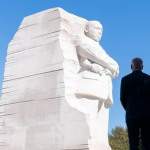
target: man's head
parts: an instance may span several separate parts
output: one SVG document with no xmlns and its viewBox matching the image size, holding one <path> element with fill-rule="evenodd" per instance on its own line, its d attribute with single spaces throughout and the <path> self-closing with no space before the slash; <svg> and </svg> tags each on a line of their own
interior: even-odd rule
<svg viewBox="0 0 150 150">
<path fill-rule="evenodd" d="M 137 69 L 142 70 L 143 68 L 143 60 L 140 58 L 135 58 L 133 59 L 132 59 L 131 63 L 131 67 L 132 71 L 135 71 Z"/>
<path fill-rule="evenodd" d="M 100 23 L 101 22 L 95 21 L 88 21 L 85 28 L 85 35 L 90 38 L 97 42 L 99 42 L 102 36 L 103 27 L 102 26 Z"/>
</svg>

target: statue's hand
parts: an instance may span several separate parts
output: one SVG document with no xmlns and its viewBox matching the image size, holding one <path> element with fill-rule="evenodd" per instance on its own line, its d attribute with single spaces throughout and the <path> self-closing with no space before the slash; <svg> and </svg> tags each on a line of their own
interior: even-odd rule
<svg viewBox="0 0 150 150">
<path fill-rule="evenodd" d="M 101 76 L 104 69 L 103 67 L 97 64 L 92 64 L 90 68 L 94 73 L 99 73 Z"/>
<path fill-rule="evenodd" d="M 106 67 L 105 72 L 104 74 L 107 75 L 112 76 L 112 72 L 108 69 Z"/>
<path fill-rule="evenodd" d="M 114 78 L 118 76 L 119 72 L 119 70 L 117 70 L 117 71 L 112 73 L 109 69 L 105 69 L 105 73 L 103 74 L 108 75 L 112 78 Z"/>
<path fill-rule="evenodd" d="M 113 74 L 113 78 L 116 78 L 117 77 L 119 73 L 119 69 L 117 69 Z"/>
</svg>

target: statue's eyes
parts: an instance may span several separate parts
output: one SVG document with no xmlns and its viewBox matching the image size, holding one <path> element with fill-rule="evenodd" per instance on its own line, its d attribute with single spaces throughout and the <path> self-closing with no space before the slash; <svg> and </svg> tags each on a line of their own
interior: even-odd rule
<svg viewBox="0 0 150 150">
<path fill-rule="evenodd" d="M 104 30 L 99 27 L 95 27 L 95 29 L 102 30 L 102 31 Z"/>
</svg>

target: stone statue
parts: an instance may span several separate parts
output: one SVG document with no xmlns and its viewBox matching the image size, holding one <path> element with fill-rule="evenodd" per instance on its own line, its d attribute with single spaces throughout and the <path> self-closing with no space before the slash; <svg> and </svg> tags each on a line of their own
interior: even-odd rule
<svg viewBox="0 0 150 150">
<path fill-rule="evenodd" d="M 105 150 L 110 149 L 108 142 L 108 120 L 109 106 L 112 105 L 112 87 L 111 78 L 118 76 L 118 66 L 116 62 L 108 56 L 99 44 L 99 41 L 102 35 L 102 25 L 96 21 L 89 22 L 85 19 L 71 14 L 60 8 L 53 8 L 25 17 L 23 20 L 14 36 L 8 45 L 7 56 L 5 67 L 4 79 L 2 89 L 2 95 L 0 101 L 0 150 L 25 150 L 29 149 L 36 150 L 65 150 L 74 149 Z"/>
<path fill-rule="evenodd" d="M 86 107 L 83 111 L 86 115 L 86 117 L 90 130 L 89 146 L 90 150 L 100 150 L 98 149 L 106 150 L 110 150 L 111 148 L 109 147 L 108 140 L 108 124 L 109 110 L 109 106 L 113 104 L 112 93 L 112 83 L 111 78 L 114 78 L 118 76 L 119 71 L 119 67 L 116 61 L 111 58 L 103 49 L 99 44 L 99 42 L 102 36 L 102 33 L 103 29 L 101 24 L 97 21 L 88 21 L 86 24 L 85 31 L 85 35 L 77 35 L 75 39 L 75 43 L 78 56 L 79 60 L 80 66 L 81 67 L 78 73 L 77 78 L 76 97 L 81 100 L 82 104 Z"/>
</svg>

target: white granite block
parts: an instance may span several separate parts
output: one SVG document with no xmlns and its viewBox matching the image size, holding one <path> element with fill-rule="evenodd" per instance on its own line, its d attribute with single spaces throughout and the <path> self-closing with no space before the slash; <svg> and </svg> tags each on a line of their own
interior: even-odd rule
<svg viewBox="0 0 150 150">
<path fill-rule="evenodd" d="M 58 8 L 54 8 L 24 18 L 17 32 L 8 46 L 7 56 L 5 66 L 4 80 L 3 84 L 0 108 L 0 143 L 0 149 L 4 150 L 58 150 L 88 147 L 88 143 L 89 131 L 85 116 L 83 113 L 70 106 L 66 100 L 65 95 L 66 86 L 64 82 L 64 64 L 66 58 L 69 61 L 71 54 L 77 62 L 77 55 L 71 40 L 68 35 L 66 37 L 64 33 L 71 32 L 70 27 L 74 28 L 74 24 L 76 20 L 85 21 L 84 19 L 80 19 L 76 16 L 71 15 L 63 10 Z M 66 14 L 71 17 L 65 18 Z M 63 44 L 68 43 L 67 47 Z M 68 31 L 63 28 L 68 28 Z M 86 143 L 86 146 L 81 145 Z M 64 52 L 64 47 L 66 47 Z"/>
<path fill-rule="evenodd" d="M 112 97 L 112 89 L 111 78 L 117 77 L 119 70 L 117 63 L 107 55 L 98 42 L 88 36 L 87 26 L 88 20 L 72 15 L 60 8 L 54 8 L 25 17 L 22 22 L 13 38 L 8 46 L 5 68 L 4 79 L 2 89 L 2 95 L 0 103 L 0 149 L 3 150 L 73 150 L 79 150 L 83 149 L 90 150 L 110 150 L 108 139 L 108 124 L 109 106 L 113 104 Z M 99 67 L 108 71 L 108 74 L 104 72 L 104 78 L 107 83 L 100 80 L 101 76 L 100 72 L 94 73 L 99 77 L 95 79 L 95 75 L 91 76 L 92 68 L 95 62 Z M 93 61 L 89 68 L 84 66 L 82 59 L 83 56 L 90 63 Z M 101 57 L 94 53 L 99 50 L 104 52 L 103 57 Z M 84 71 L 89 71 L 88 79 L 82 76 Z M 102 91 L 103 91 L 105 96 L 109 98 L 105 100 L 101 99 Z M 105 86 L 105 90 L 98 91 L 101 83 L 101 87 Z M 100 63 L 100 59 L 105 59 L 107 62 Z M 87 52 L 91 52 L 88 56 L 93 55 L 88 59 Z M 92 32 L 97 33 L 95 26 Z M 84 54 L 81 55 L 82 50 L 85 50 Z M 92 90 L 90 90 L 91 85 L 94 85 Z M 97 24 L 101 27 L 100 23 Z"/>
</svg>

